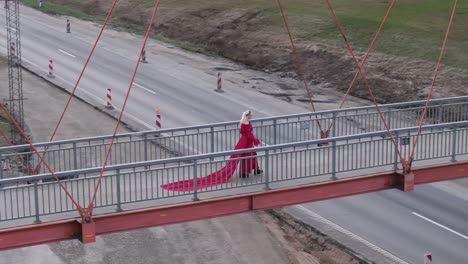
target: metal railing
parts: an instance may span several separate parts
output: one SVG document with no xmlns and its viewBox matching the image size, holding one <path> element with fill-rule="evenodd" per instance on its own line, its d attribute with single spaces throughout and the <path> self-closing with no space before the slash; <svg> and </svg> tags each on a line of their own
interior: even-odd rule
<svg viewBox="0 0 468 264">
<path fill-rule="evenodd" d="M 180 156 L 227 151 L 233 148 L 239 137 L 238 126 L 238 121 L 228 122 L 205 125 L 121 134 L 117 135 L 115 141 L 108 164 L 112 165 L 152 160 Z M 385 129 L 374 106 L 367 106 L 335 110 L 262 118 L 252 120 L 255 135 L 268 144 L 272 145 L 311 140 L 320 138 L 320 132 L 316 124 L 318 120 L 325 129 L 332 123 L 335 123 L 330 132 L 330 136 L 343 136 L 380 131 Z M 42 154 L 47 153 L 44 157 L 54 171 L 66 171 L 101 166 L 112 136 L 100 136 L 35 144 Z M 428 118 L 426 124 L 438 124 L 466 120 L 468 111 L 468 96 L 432 100 L 428 112 Z M 391 129 L 418 126 L 418 118 L 423 110 L 425 101 L 418 101 L 384 105 L 380 107 Z M 0 178 L 4 178 L 21 175 L 21 164 L 17 157 L 19 152 L 31 167 L 35 167 L 39 161 L 28 145 L 17 146 L 0 148 L 0 159 L 16 165 L 9 174 L 0 170 Z M 38 173 L 47 173 L 47 169 L 43 165 Z"/>
<path fill-rule="evenodd" d="M 182 197 L 197 198 L 201 195 L 209 195 L 215 192 L 225 195 L 234 190 L 241 193 L 264 188 L 274 188 L 362 175 L 378 172 L 396 170 L 399 161 L 392 143 L 388 138 L 385 131 L 369 133 L 318 140 L 313 140 L 255 148 L 257 159 L 265 173 L 258 176 L 252 175 L 247 179 L 242 179 L 235 175 L 225 183 L 197 191 L 177 192 L 168 191 L 160 188 L 161 184 L 189 179 L 195 179 L 209 174 L 222 168 L 233 154 L 248 152 L 253 150 L 240 150 L 188 156 L 133 163 L 107 166 L 95 202 L 95 208 L 115 207 L 116 210 L 122 210 L 122 206 L 126 204 L 153 201 L 162 201 L 168 198 Z M 38 222 L 43 216 L 74 211 L 76 209 L 55 181 L 46 181 L 51 179 L 51 174 L 20 177 L 0 180 L 0 205 L 0 221 L 4 221 L 30 217 L 35 217 Z M 428 125 L 423 128 L 414 160 L 413 165 L 417 166 L 429 161 L 432 165 L 451 161 L 468 159 L 468 121 L 445 124 Z M 70 178 L 62 182 L 81 205 L 89 203 L 101 167 L 56 173 L 60 178 Z M 391 130 L 399 145 L 402 153 L 407 158 L 414 139 L 417 127 Z M 327 142 L 327 146 L 319 147 L 316 145 Z"/>
</svg>

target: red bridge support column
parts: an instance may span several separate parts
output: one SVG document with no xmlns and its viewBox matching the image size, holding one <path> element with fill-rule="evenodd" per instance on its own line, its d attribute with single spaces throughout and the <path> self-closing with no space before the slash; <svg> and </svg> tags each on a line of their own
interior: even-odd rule
<svg viewBox="0 0 468 264">
<path fill-rule="evenodd" d="M 81 224 L 81 239 L 82 243 L 91 243 L 96 242 L 96 226 L 94 221 L 86 222 L 82 221 Z"/>
<path fill-rule="evenodd" d="M 403 172 L 401 173 L 396 173 L 397 175 L 397 182 L 395 187 L 405 192 L 409 192 L 414 190 L 414 187 L 415 177 L 413 172 Z"/>
</svg>

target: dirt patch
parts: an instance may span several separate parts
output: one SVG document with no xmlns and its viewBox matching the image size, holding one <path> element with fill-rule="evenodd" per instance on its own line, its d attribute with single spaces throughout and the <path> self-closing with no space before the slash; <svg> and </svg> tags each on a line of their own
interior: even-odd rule
<svg viewBox="0 0 468 264">
<path fill-rule="evenodd" d="M 275 210 L 262 211 L 257 213 L 260 219 L 265 223 L 267 228 L 271 233 L 288 253 L 293 264 L 341 264 L 345 263 L 349 264 L 370 263 L 363 259 L 350 250 L 343 247 L 342 245 L 326 236 L 308 225 L 301 222 L 293 218 L 279 209 Z"/>
</svg>

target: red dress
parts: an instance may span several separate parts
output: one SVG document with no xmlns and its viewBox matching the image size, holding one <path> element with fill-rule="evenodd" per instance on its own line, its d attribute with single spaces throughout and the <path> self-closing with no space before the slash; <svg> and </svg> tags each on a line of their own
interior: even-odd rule
<svg viewBox="0 0 468 264">
<path fill-rule="evenodd" d="M 241 138 L 237 144 L 235 149 L 241 149 L 252 148 L 257 145 L 260 144 L 260 140 L 255 137 L 252 132 L 253 129 L 251 123 L 247 124 L 242 124 L 240 128 Z M 255 152 L 250 152 L 246 153 L 243 153 L 238 156 L 245 159 L 240 160 L 239 174 L 250 174 L 253 170 L 257 170 L 259 169 L 256 157 L 257 153 Z"/>
<path fill-rule="evenodd" d="M 258 164 L 256 158 L 256 152 L 246 152 L 248 153 L 236 154 L 231 155 L 225 166 L 219 170 L 208 175 L 197 179 L 196 184 L 196 189 L 201 189 L 225 183 L 231 178 L 235 171 L 238 163 L 240 163 L 239 170 L 239 174 L 245 173 L 249 174 L 254 169 L 258 170 Z M 260 140 L 255 137 L 252 132 L 253 129 L 251 123 L 247 124 L 241 124 L 240 131 L 241 137 L 235 147 L 235 150 L 250 148 L 254 147 L 256 145 L 260 144 Z M 195 188 L 195 181 L 192 179 L 161 185 L 161 188 L 174 191 L 193 191 Z M 239 159 L 237 158 L 245 157 L 245 159 Z"/>
</svg>

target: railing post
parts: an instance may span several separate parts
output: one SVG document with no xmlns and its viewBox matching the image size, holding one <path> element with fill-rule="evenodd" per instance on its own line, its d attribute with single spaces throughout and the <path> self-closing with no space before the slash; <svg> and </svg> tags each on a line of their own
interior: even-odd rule
<svg viewBox="0 0 468 264">
<path fill-rule="evenodd" d="M 388 121 L 387 125 L 388 123 L 388 129 L 392 129 L 391 118 L 392 114 L 391 116 L 391 108 L 389 107 L 387 112 L 388 112 L 387 116 L 388 115 L 387 119 Z"/>
<path fill-rule="evenodd" d="M 116 190 L 117 196 L 117 207 L 116 211 L 120 212 L 123 211 L 121 207 L 121 196 L 120 179 L 120 169 L 117 169 L 116 174 L 116 185 L 117 192 Z"/>
<path fill-rule="evenodd" d="M 144 134 L 143 140 L 144 144 L 144 161 L 148 161 L 148 153 L 147 138 L 147 134 Z"/>
<path fill-rule="evenodd" d="M 265 153 L 265 169 L 264 173 L 265 177 L 265 190 L 269 190 L 271 189 L 269 183 L 270 179 L 270 175 L 269 156 L 269 150 L 266 150 Z"/>
<path fill-rule="evenodd" d="M 73 160 L 74 158 L 73 162 L 74 166 L 73 164 L 75 170 L 78 170 L 78 165 L 77 150 L 77 146 L 76 142 L 73 142 L 73 156 L 74 156 Z"/>
<path fill-rule="evenodd" d="M 0 179 L 3 179 L 3 164 L 4 166 L 3 161 L 4 159 L 3 154 L 0 153 L 0 166 L 1 164 L 0 173 Z"/>
<path fill-rule="evenodd" d="M 394 168 L 393 166 L 394 171 L 397 171 L 398 167 L 398 157 L 397 146 L 394 146 Z M 399 137 L 398 132 L 396 132 L 394 133 L 395 137 L 394 136 L 395 140 L 395 144 L 398 145 L 399 143 Z"/>
<path fill-rule="evenodd" d="M 149 156 L 148 151 L 148 145 L 147 147 L 148 142 L 147 138 L 147 134 L 144 134 L 143 138 L 144 150 L 143 149 L 144 153 L 144 161 L 148 161 L 149 158 L 147 157 Z M 151 167 L 149 166 L 145 166 L 145 169 L 147 170 Z"/>
<path fill-rule="evenodd" d="M 211 153 L 214 153 L 215 151 L 214 136 L 214 128 L 212 125 L 210 128 L 210 135 Z M 213 161 L 214 159 L 214 157 L 211 157 L 210 160 Z"/>
<path fill-rule="evenodd" d="M 438 124 L 441 124 L 442 122 L 443 106 L 443 104 L 441 104 L 439 105 L 438 118 Z"/>
<path fill-rule="evenodd" d="M 336 135 L 336 115 L 338 114 L 334 113 L 332 115 L 332 125 L 333 123 L 331 137 L 335 137 Z"/>
<path fill-rule="evenodd" d="M 276 145 L 277 143 L 277 121 L 275 118 L 273 121 L 273 144 Z"/>
<path fill-rule="evenodd" d="M 197 184 L 197 180 L 198 176 L 197 175 L 197 160 L 195 159 L 193 163 L 193 170 L 194 186 L 194 195 L 192 199 L 194 201 L 199 201 L 198 195 Z"/>
<path fill-rule="evenodd" d="M 455 126 L 452 131 L 452 155 L 451 160 L 452 162 L 456 162 L 456 154 L 457 138 L 456 139 L 457 130 Z"/>
<path fill-rule="evenodd" d="M 38 186 L 38 180 L 35 180 L 34 183 L 34 192 L 35 210 L 35 219 L 34 224 L 38 224 L 42 222 L 41 221 L 39 217 L 39 203 Z"/>
<path fill-rule="evenodd" d="M 336 141 L 333 141 L 332 144 L 332 179 L 334 180 L 338 179 L 336 177 Z"/>
</svg>

